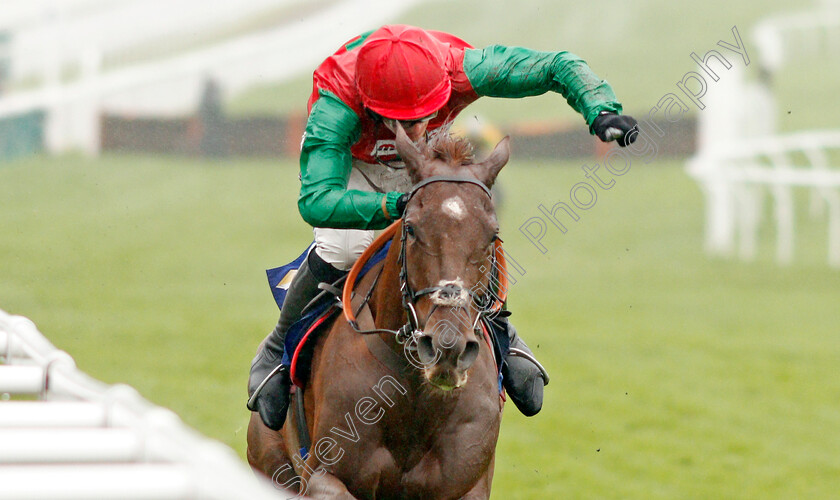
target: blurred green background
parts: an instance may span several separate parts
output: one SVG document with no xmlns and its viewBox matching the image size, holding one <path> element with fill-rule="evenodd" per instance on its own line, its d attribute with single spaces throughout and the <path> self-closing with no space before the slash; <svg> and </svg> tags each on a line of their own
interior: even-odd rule
<svg viewBox="0 0 840 500">
<path fill-rule="evenodd" d="M 826 219 L 807 217 L 807 196 L 799 197 L 795 262 L 786 268 L 775 265 L 772 226 L 762 232 L 758 259 L 751 263 L 709 258 L 703 251 L 703 198 L 680 158 L 637 163 L 563 234 L 551 228 L 543 241 L 549 252 L 541 254 L 517 229 L 543 205 L 568 200 L 569 187 L 585 179 L 578 160 L 543 161 L 515 155 L 499 177 L 504 197 L 500 215 L 506 248 L 527 271 L 509 293 L 514 323 L 553 375 L 542 413 L 528 420 L 508 406 L 497 451 L 493 498 L 605 498 L 628 499 L 721 498 L 836 498 L 840 485 L 840 382 L 836 374 L 840 353 L 840 273 L 826 266 Z M 81 369 L 103 381 L 128 383 L 153 402 L 173 409 L 189 424 L 243 453 L 248 414 L 244 406 L 248 367 L 256 347 L 278 318 L 263 270 L 292 260 L 311 240 L 311 230 L 296 214 L 297 167 L 295 161 L 106 155 L 94 160 L 80 156 L 32 157 L 0 165 L 0 309 L 30 317 L 55 345 L 73 355 Z M 754 22 L 770 13 L 803 8 L 798 2 L 546 2 L 457 1 L 425 3 L 396 21 L 450 31 L 479 46 L 493 42 L 576 52 L 615 87 L 628 113 L 643 115 L 693 67 L 690 52 L 705 53 L 737 25 L 745 42 Z M 836 126 L 836 119 L 828 110 L 840 81 L 840 68 L 835 61 L 793 64 L 777 81 L 783 130 Z M 536 120 L 567 120 L 583 124 L 558 96 L 520 100 L 482 100 L 464 113 L 481 113 L 499 126 Z M 303 109 L 310 85 L 304 77 L 286 85 L 256 89 L 227 104 L 232 114 L 271 114 Z"/>
</svg>

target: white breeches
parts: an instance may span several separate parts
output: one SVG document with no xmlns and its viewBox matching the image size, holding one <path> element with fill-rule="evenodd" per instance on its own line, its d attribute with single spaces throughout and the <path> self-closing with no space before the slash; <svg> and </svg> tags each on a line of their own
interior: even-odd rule
<svg viewBox="0 0 840 500">
<path fill-rule="evenodd" d="M 315 250 L 322 259 L 340 270 L 349 270 L 366 248 L 373 242 L 375 234 L 373 230 L 314 228 Z M 347 189 L 374 192 L 384 192 L 395 191 L 406 192 L 411 188 L 411 183 L 405 168 L 392 168 L 379 164 L 369 164 L 354 159 Z"/>
</svg>

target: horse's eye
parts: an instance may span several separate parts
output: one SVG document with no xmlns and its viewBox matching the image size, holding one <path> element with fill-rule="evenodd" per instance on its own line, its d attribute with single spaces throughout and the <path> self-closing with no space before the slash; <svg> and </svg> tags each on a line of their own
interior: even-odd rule
<svg viewBox="0 0 840 500">
<path fill-rule="evenodd" d="M 408 236 L 415 237 L 415 232 L 414 227 L 410 224 L 406 224 L 406 232 Z"/>
</svg>

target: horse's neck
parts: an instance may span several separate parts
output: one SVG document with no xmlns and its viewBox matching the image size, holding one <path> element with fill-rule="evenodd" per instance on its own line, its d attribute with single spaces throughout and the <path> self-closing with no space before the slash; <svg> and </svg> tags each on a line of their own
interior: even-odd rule
<svg viewBox="0 0 840 500">
<path fill-rule="evenodd" d="M 399 276 L 400 272 L 399 256 L 400 252 L 400 233 L 398 232 L 392 241 L 390 249 L 384 261 L 382 273 L 376 285 L 371 302 L 371 307 L 375 322 L 377 328 L 396 330 L 406 322 L 406 314 L 402 304 L 402 299 Z"/>
</svg>

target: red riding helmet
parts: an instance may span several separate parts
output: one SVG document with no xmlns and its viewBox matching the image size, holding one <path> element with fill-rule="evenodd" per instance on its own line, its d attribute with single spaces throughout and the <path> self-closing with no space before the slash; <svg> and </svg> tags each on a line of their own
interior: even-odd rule
<svg viewBox="0 0 840 500">
<path fill-rule="evenodd" d="M 372 33 L 359 50 L 356 66 L 355 79 L 357 88 L 366 107 L 385 117 L 400 120 L 413 120 L 430 115 L 442 108 L 450 98 L 451 83 L 442 58 L 431 35 L 419 28 L 402 25 L 383 26 Z"/>
</svg>

